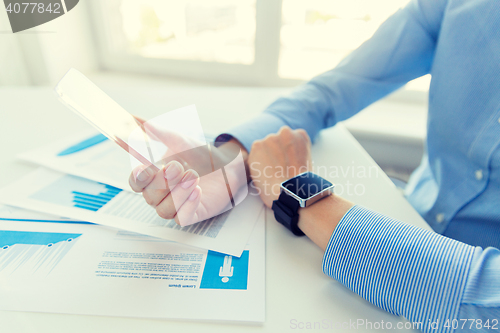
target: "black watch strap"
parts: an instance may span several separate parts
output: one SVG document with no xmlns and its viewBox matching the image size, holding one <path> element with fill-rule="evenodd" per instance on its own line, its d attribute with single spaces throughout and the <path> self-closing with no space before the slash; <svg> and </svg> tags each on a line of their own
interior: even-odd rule
<svg viewBox="0 0 500 333">
<path fill-rule="evenodd" d="M 284 191 L 282 191 L 280 195 L 278 200 L 273 201 L 272 209 L 273 209 L 276 220 L 290 230 L 294 235 L 299 236 L 304 236 L 305 234 L 299 229 L 298 224 L 298 219 L 299 217 L 298 210 L 300 206 L 299 202 Z"/>
</svg>

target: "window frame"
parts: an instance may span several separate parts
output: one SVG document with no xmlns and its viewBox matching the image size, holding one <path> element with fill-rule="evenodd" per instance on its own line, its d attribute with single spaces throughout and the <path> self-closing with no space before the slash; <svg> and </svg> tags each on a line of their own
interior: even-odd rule
<svg viewBox="0 0 500 333">
<path fill-rule="evenodd" d="M 146 58 L 138 55 L 128 54 L 111 49 L 108 42 L 111 38 L 109 29 L 106 27 L 102 1 L 89 1 L 89 19 L 93 17 L 94 34 L 97 44 L 97 56 L 100 67 L 104 70 L 141 74 L 160 75 L 176 78 L 195 80 L 229 85 L 248 86 L 291 87 L 303 84 L 307 80 L 282 78 L 278 74 L 278 66 L 281 43 L 280 37 L 282 13 L 282 0 L 256 0 L 255 58 L 253 63 L 248 65 L 242 64 L 233 64 L 192 60 Z M 428 91 L 412 90 L 404 87 L 389 96 L 390 99 L 402 102 L 421 103 L 426 103 Z"/>
</svg>

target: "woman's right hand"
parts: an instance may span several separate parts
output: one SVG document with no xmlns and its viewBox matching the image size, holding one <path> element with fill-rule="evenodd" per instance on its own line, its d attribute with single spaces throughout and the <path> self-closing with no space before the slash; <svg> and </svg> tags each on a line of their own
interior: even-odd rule
<svg viewBox="0 0 500 333">
<path fill-rule="evenodd" d="M 202 221 L 217 215 L 232 207 L 231 202 L 230 191 L 247 185 L 247 180 L 245 172 L 241 173 L 242 166 L 237 163 L 229 163 L 240 151 L 244 160 L 247 155 L 246 150 L 234 139 L 218 148 L 211 147 L 210 152 L 213 162 L 216 166 L 214 172 L 206 172 L 200 176 L 195 170 L 206 170 L 207 158 L 199 154 L 196 147 L 203 147 L 202 143 L 181 136 L 171 132 L 167 132 L 152 128 L 147 128 L 160 140 L 168 144 L 168 149 L 182 157 L 169 156 L 169 161 L 158 173 L 143 165 L 134 169 L 130 176 L 129 181 L 131 188 L 136 192 L 140 192 L 148 204 L 154 208 L 159 216 L 165 219 L 174 219 L 178 225 L 185 226 Z M 224 166 L 226 178 L 231 186 L 226 183 L 220 166 Z M 209 165 L 211 171 L 213 166 Z"/>
</svg>

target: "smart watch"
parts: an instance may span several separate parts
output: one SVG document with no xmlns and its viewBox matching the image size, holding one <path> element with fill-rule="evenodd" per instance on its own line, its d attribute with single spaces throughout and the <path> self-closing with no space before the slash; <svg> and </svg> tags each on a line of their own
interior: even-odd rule
<svg viewBox="0 0 500 333">
<path fill-rule="evenodd" d="M 279 198 L 273 202 L 272 209 L 274 213 L 276 220 L 290 230 L 295 236 L 303 236 L 304 234 L 298 227 L 298 220 L 299 216 L 298 212 L 299 208 L 307 207 L 324 198 L 332 194 L 334 190 L 334 184 L 323 178 L 311 172 L 304 172 L 282 183 L 281 184 L 281 190 Z"/>
</svg>

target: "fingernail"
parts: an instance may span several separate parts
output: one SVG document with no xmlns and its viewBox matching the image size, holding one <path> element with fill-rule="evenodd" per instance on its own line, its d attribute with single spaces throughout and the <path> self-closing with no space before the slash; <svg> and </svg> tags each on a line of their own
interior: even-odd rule
<svg viewBox="0 0 500 333">
<path fill-rule="evenodd" d="M 165 177 L 167 180 L 171 180 L 176 178 L 181 172 L 181 171 L 179 167 L 176 163 L 173 163 L 169 165 L 165 171 Z"/>
<path fill-rule="evenodd" d="M 200 193 L 200 191 L 196 188 L 195 188 L 189 197 L 190 202 L 191 201 L 195 201 L 198 197 Z"/>
<path fill-rule="evenodd" d="M 182 182 L 181 186 L 185 189 L 187 189 L 191 187 L 196 181 L 196 178 L 188 180 L 185 181 L 182 181 Z M 188 174 L 188 175 L 185 176 L 185 178 L 192 177 L 194 176 Z"/>
<path fill-rule="evenodd" d="M 182 183 L 181 187 L 182 186 L 185 189 L 187 189 L 193 185 L 196 181 L 196 179 L 193 179 Z"/>
<path fill-rule="evenodd" d="M 147 181 L 146 180 L 150 177 L 148 172 L 146 168 L 145 169 L 144 167 L 137 170 L 136 179 L 141 182 Z"/>
</svg>

